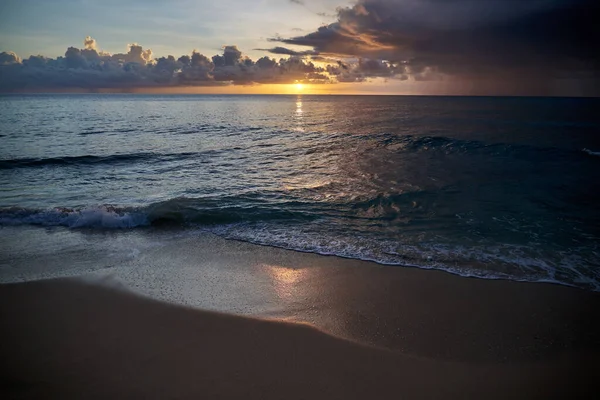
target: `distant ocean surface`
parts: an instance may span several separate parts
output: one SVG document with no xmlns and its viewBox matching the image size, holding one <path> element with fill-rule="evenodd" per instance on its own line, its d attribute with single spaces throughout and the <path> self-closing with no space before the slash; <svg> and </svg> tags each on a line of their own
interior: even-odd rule
<svg viewBox="0 0 600 400">
<path fill-rule="evenodd" d="M 444 270 L 465 276 L 560 283 L 600 291 L 600 99 L 537 98 L 326 96 L 214 96 L 92 95 L 13 95 L 0 96 L 0 237 L 7 226 L 65 227 L 74 230 L 162 229 L 177 232 L 208 231 L 227 238 L 302 251 L 374 261 L 383 264 Z"/>
</svg>

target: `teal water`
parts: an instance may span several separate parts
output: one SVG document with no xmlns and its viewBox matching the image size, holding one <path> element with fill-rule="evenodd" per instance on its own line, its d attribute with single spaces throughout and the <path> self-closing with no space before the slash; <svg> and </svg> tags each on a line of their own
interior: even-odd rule
<svg viewBox="0 0 600 400">
<path fill-rule="evenodd" d="M 529 98 L 313 96 L 186 96 L 120 95 L 0 95 L 0 226 L 33 225 L 43 228 L 58 226 L 87 230 L 166 228 L 175 231 L 209 231 L 228 238 L 308 252 L 363 259 L 391 265 L 441 269 L 464 276 L 555 282 L 599 291 L 600 285 L 600 101 L 595 99 Z"/>
</svg>

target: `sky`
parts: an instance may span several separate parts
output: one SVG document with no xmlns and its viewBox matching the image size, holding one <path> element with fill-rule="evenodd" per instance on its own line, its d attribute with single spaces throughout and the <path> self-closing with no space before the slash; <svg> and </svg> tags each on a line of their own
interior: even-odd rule
<svg viewBox="0 0 600 400">
<path fill-rule="evenodd" d="M 52 0 L 1 0 L 0 5 L 0 92 L 103 92 L 221 93 L 409 94 L 600 96 L 599 2 L 595 0 L 287 0 Z"/>
</svg>

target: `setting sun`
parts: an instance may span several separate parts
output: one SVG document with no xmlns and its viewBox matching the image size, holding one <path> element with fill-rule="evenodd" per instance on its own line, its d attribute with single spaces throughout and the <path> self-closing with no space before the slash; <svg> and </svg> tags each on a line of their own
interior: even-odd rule
<svg viewBox="0 0 600 400">
<path fill-rule="evenodd" d="M 301 83 L 297 83 L 296 82 L 295 87 L 297 91 L 302 91 L 304 87 L 305 86 Z"/>
</svg>

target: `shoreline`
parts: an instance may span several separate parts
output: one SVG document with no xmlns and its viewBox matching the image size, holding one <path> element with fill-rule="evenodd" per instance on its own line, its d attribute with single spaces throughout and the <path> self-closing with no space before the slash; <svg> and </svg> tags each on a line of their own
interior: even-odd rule
<svg viewBox="0 0 600 400">
<path fill-rule="evenodd" d="M 127 235 L 137 235 L 144 236 L 156 234 L 164 235 L 174 232 L 181 234 L 176 236 L 184 238 L 208 236 L 214 236 L 218 240 L 237 243 L 243 246 L 256 246 L 262 248 L 267 252 L 271 249 L 275 251 L 291 252 L 332 259 L 334 264 L 336 259 L 391 268 L 412 269 L 445 273 L 456 277 L 482 280 L 537 284 L 547 284 L 577 289 L 588 292 L 600 293 L 600 289 L 596 290 L 590 287 L 579 286 L 558 280 L 548 279 L 532 279 L 492 275 L 483 276 L 472 273 L 461 273 L 445 267 L 431 266 L 425 266 L 407 263 L 403 264 L 397 263 L 389 263 L 368 258 L 354 257 L 286 247 L 273 244 L 268 244 L 237 238 L 228 237 L 209 231 L 198 233 L 198 229 L 174 227 L 166 229 L 149 226 L 137 227 L 134 231 L 91 228 L 80 228 L 74 229 L 69 227 L 59 226 L 19 225 L 0 226 L 0 234 L 2 229 L 23 230 L 31 232 L 46 230 L 52 234 L 56 231 L 69 232 L 74 235 L 106 236 Z M 15 279 L 3 279 L 0 269 L 0 284 L 7 283 L 25 282 L 30 280 L 51 279 L 52 275 L 33 278 Z M 197 234 L 190 235 L 190 232 Z"/>
<path fill-rule="evenodd" d="M 547 279 L 532 280 L 503 277 L 484 277 L 472 274 L 462 274 L 447 269 L 436 267 L 427 267 L 411 264 L 397 264 L 381 262 L 371 259 L 353 257 L 334 254 L 320 253 L 307 250 L 302 250 L 269 244 L 259 243 L 241 239 L 225 237 L 211 232 L 210 235 L 213 235 L 223 240 L 256 246 L 263 247 L 267 249 L 274 249 L 318 256 L 319 257 L 329 257 L 340 260 L 347 260 L 361 263 L 372 264 L 383 267 L 395 268 L 412 269 L 427 271 L 432 271 L 444 273 L 457 277 L 470 279 L 513 282 L 520 283 L 543 284 L 562 286 L 579 290 L 600 293 L 600 289 L 596 290 L 570 284 L 565 282 Z"/>
<path fill-rule="evenodd" d="M 392 267 L 365 261 L 305 253 L 229 240 L 212 235 L 174 237 L 163 232 L 163 238 L 156 232 L 116 232 L 87 234 L 63 229 L 52 231 L 29 229 L 21 232 L 29 242 L 26 248 L 17 247 L 23 240 L 18 230 L 6 238 L 15 242 L 14 248 L 6 241 L 0 263 L 0 283 L 83 276 L 87 281 L 123 287 L 147 297 L 204 310 L 291 322 L 307 323 L 335 336 L 382 348 L 390 349 L 418 356 L 457 361 L 512 362 L 545 360 L 565 353 L 600 349 L 600 324 L 593 318 L 600 306 L 600 293 L 551 283 L 534 283 L 461 277 L 444 271 L 415 268 Z"/>
</svg>

